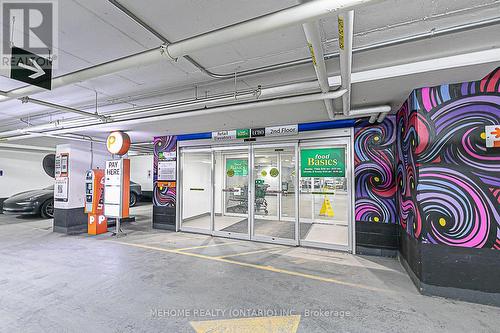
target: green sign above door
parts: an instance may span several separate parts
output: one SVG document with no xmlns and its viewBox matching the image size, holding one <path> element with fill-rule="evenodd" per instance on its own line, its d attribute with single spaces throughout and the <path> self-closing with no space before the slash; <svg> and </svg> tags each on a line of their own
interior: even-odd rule
<svg viewBox="0 0 500 333">
<path fill-rule="evenodd" d="M 226 172 L 227 176 L 231 177 L 236 176 L 247 176 L 248 174 L 248 160 L 246 159 L 227 159 L 226 162 Z"/>
<path fill-rule="evenodd" d="M 345 148 L 318 148 L 314 149 L 301 149 L 301 177 L 345 177 Z"/>
</svg>

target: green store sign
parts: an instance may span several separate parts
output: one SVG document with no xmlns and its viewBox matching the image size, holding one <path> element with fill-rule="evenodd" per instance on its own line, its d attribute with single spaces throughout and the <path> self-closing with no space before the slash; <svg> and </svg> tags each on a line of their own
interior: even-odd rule
<svg viewBox="0 0 500 333">
<path fill-rule="evenodd" d="M 301 149 L 301 177 L 345 177 L 345 148 L 322 148 L 318 149 Z"/>
<path fill-rule="evenodd" d="M 248 174 L 248 160 L 246 159 L 227 159 L 226 162 L 226 172 L 227 176 L 231 177 L 236 176 L 247 176 Z"/>
</svg>

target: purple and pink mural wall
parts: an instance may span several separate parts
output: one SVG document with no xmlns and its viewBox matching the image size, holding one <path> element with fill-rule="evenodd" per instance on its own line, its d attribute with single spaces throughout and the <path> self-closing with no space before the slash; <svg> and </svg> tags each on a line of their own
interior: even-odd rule
<svg viewBox="0 0 500 333">
<path fill-rule="evenodd" d="M 485 140 L 485 126 L 500 124 L 500 68 L 479 81 L 416 89 L 394 117 L 388 117 L 383 123 L 371 125 L 365 120 L 356 123 L 355 134 L 356 222 L 398 223 L 412 237 L 423 243 L 438 244 L 459 247 L 500 249 L 500 149 L 486 149 Z"/>
<path fill-rule="evenodd" d="M 489 248 L 500 249 L 500 151 L 496 149 L 487 149 L 485 142 L 485 125 L 500 125 L 500 69 L 497 69 L 480 81 L 423 88 L 415 90 L 397 115 L 397 152 L 396 156 L 398 189 L 397 193 L 400 223 L 407 233 L 425 243 L 471 248 Z"/>
</svg>

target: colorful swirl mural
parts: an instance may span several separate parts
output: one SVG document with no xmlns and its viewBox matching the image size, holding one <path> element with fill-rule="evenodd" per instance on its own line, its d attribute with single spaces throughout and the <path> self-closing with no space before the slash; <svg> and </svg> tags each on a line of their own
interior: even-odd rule
<svg viewBox="0 0 500 333">
<path fill-rule="evenodd" d="M 359 222 L 397 223 L 395 194 L 396 192 L 396 184 L 394 176 L 395 160 L 394 156 L 395 138 L 395 117 L 387 117 L 381 124 L 371 125 L 367 120 L 357 121 L 355 128 L 355 138 L 354 142 L 355 162 L 355 174 L 356 182 L 355 194 L 356 198 L 355 213 L 355 219 Z"/>
<path fill-rule="evenodd" d="M 176 187 L 167 187 L 159 186 L 158 181 L 158 162 L 165 158 L 164 153 L 176 152 L 176 148 L 177 140 L 176 136 L 164 136 L 160 137 L 154 137 L 154 146 L 153 187 L 154 185 L 153 202 L 154 206 L 169 207 L 175 207 L 176 203 Z"/>
<path fill-rule="evenodd" d="M 485 143 L 485 126 L 500 124 L 500 69 L 497 69 L 480 81 L 416 89 L 397 115 L 397 130 L 398 134 L 396 156 L 397 168 L 399 220 L 408 233 L 418 237 L 421 231 L 423 242 L 474 248 L 491 248 L 500 249 L 500 149 L 487 149 Z"/>
</svg>

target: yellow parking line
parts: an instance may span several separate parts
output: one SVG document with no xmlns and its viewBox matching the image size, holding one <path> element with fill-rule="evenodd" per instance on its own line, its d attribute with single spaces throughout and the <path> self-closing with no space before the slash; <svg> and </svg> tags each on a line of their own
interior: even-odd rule
<svg viewBox="0 0 500 333">
<path fill-rule="evenodd" d="M 362 289 L 373 291 L 390 293 L 391 291 L 387 289 L 382 289 L 365 285 L 343 281 L 335 279 L 304 273 L 297 272 L 273 267 L 236 261 L 228 259 L 215 257 L 189 252 L 183 252 L 178 249 L 167 249 L 161 248 L 140 244 L 130 243 L 115 241 L 108 241 L 115 243 L 135 247 L 171 253 L 178 254 L 209 260 L 226 263 L 262 270 L 310 279 L 318 281 L 326 282 Z"/>
<path fill-rule="evenodd" d="M 185 251 L 189 250 L 206 248 L 213 247 L 228 245 L 242 243 L 240 242 L 223 242 L 225 243 L 220 243 L 207 245 L 197 246 L 184 248 L 174 249 L 176 251 Z"/>
<path fill-rule="evenodd" d="M 224 258 L 240 256 L 248 255 L 266 252 L 277 251 L 282 250 L 284 249 L 276 248 L 272 248 L 270 249 L 264 249 L 252 251 L 237 253 L 227 255 L 217 256 L 214 258 Z"/>
</svg>

